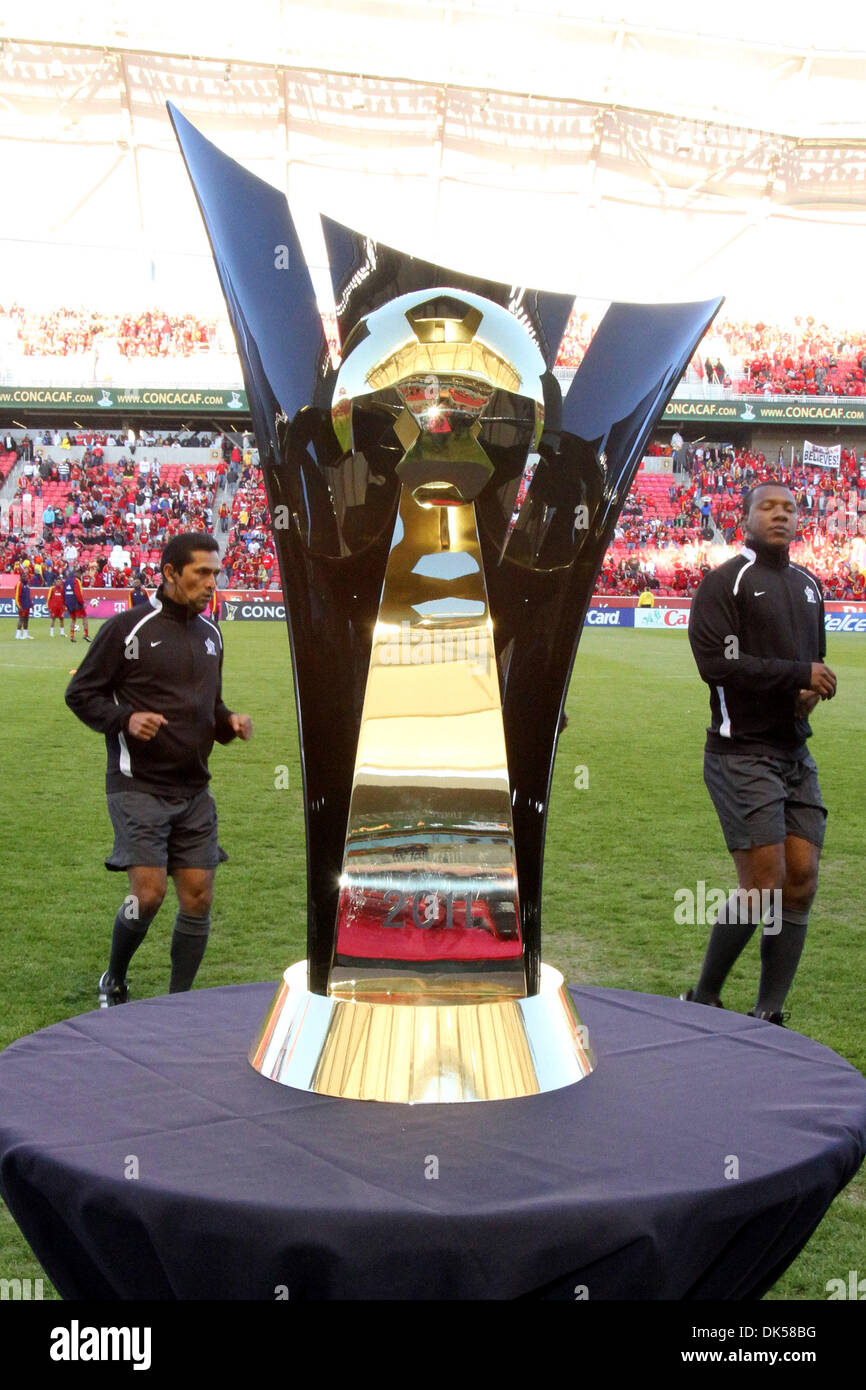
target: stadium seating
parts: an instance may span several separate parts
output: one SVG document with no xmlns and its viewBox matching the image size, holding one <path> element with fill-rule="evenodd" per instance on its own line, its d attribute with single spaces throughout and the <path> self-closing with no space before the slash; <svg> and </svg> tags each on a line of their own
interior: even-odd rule
<svg viewBox="0 0 866 1390">
<path fill-rule="evenodd" d="M 37 555 L 58 569 L 64 568 L 63 553 L 71 543 L 77 550 L 76 564 L 88 585 L 128 586 L 135 572 L 142 572 L 148 580 L 157 577 L 160 552 L 167 537 L 183 530 L 211 530 L 215 498 L 221 484 L 218 462 L 189 464 L 174 459 L 159 464 L 159 477 L 142 478 L 134 461 L 107 465 L 89 451 L 105 442 L 102 436 L 89 437 L 87 452 L 80 464 L 74 461 L 70 467 L 79 477 L 42 479 L 38 472 L 29 481 L 22 475 L 18 481 L 18 499 L 10 507 L 0 530 L 0 570 L 9 572 L 24 558 Z M 115 571 L 107 565 L 116 544 L 129 553 L 129 565 Z M 43 518 L 50 507 L 59 517 L 46 526 Z M 153 496 L 136 504 L 136 498 L 149 485 Z M 95 516 L 101 509 L 106 520 L 100 525 Z M 163 498 L 168 508 L 157 507 Z M 89 509 L 92 521 L 82 516 Z"/>
<path fill-rule="evenodd" d="M 687 458 L 688 477 L 640 470 L 623 511 L 596 588 L 599 594 L 638 594 L 647 586 L 660 596 L 692 594 L 706 567 L 720 563 L 743 542 L 739 527 L 740 499 L 748 485 L 776 476 L 795 491 L 800 509 L 801 537 L 793 553 L 822 579 L 830 597 L 863 597 L 866 584 L 866 458 L 859 463 L 853 450 L 843 450 L 839 475 L 812 469 L 771 467 L 764 455 L 737 450 L 711 460 L 691 449 Z M 151 583 L 156 579 L 161 548 L 168 536 L 184 529 L 211 529 L 227 537 L 223 569 L 233 587 L 262 588 L 280 582 L 263 481 L 248 455 L 234 492 L 220 491 L 219 463 L 190 465 L 174 457 L 161 464 L 154 498 L 144 507 L 134 505 L 141 482 L 134 464 L 122 471 L 92 458 L 78 467 L 82 477 L 65 481 L 35 477 L 30 484 L 31 509 L 52 507 L 63 516 L 43 533 L 27 531 L 14 507 L 0 521 L 0 572 L 12 572 L 22 559 L 37 553 L 60 567 L 64 546 L 73 540 L 86 583 L 104 583 L 106 563 L 116 542 L 130 553 L 130 566 L 108 575 L 113 585 L 126 586 L 139 569 Z M 78 496 L 83 507 L 96 488 L 106 510 L 105 530 L 86 527 L 77 511 L 66 518 L 66 506 Z M 706 534 L 699 503 L 708 499 L 711 523 Z M 169 514 L 151 512 L 152 504 L 166 498 Z M 669 445 L 652 444 L 649 454 L 670 453 Z M 28 486 L 23 476 L 18 485 L 21 496 Z M 105 439 L 89 438 L 91 448 Z"/>
<path fill-rule="evenodd" d="M 14 303 L 8 311 L 0 310 L 0 314 L 13 322 L 25 356 L 65 356 L 88 353 L 99 343 L 115 340 L 122 357 L 144 356 L 148 357 L 189 356 L 197 352 L 209 350 L 216 336 L 217 319 L 200 319 L 195 314 L 169 315 L 157 308 L 138 313 L 114 314 L 83 308 L 62 307 L 47 313 L 30 311 Z"/>
<path fill-rule="evenodd" d="M 716 321 L 697 350 L 684 378 L 687 386 L 735 394 L 866 395 L 866 332 L 859 328 L 835 328 L 800 315 L 788 325 L 725 319 Z M 193 313 L 169 314 L 157 307 L 117 314 L 84 307 L 61 307 L 45 314 L 14 303 L 7 310 L 0 305 L 0 320 L 7 320 L 5 338 L 16 340 L 24 357 L 52 359 L 91 355 L 97 349 L 108 363 L 111 359 L 198 359 L 215 361 L 233 352 L 230 332 L 223 317 L 203 318 Z M 595 318 L 576 305 L 565 331 L 556 367 L 571 371 L 578 367 L 594 334 Z M 334 314 L 323 314 L 323 322 L 333 359 L 338 357 L 338 336 Z"/>
<path fill-rule="evenodd" d="M 861 329 L 832 329 L 827 325 L 798 317 L 790 327 L 728 320 L 716 321 L 697 350 L 686 376 L 686 383 L 703 388 L 708 385 L 739 394 L 866 395 L 866 333 Z M 594 332 L 587 314 L 575 308 L 566 330 L 556 366 L 575 370 L 580 364 Z M 712 342 L 716 356 L 708 357 L 706 344 Z M 725 346 L 724 360 L 719 358 L 720 344 Z"/>
</svg>

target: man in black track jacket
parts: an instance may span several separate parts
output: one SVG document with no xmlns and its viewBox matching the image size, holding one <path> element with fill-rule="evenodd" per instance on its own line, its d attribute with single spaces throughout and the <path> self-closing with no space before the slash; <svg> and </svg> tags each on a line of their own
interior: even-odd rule
<svg viewBox="0 0 866 1390">
<path fill-rule="evenodd" d="M 115 917 L 109 966 L 100 979 L 98 990 L 100 1008 L 125 1003 L 129 997 L 125 970 L 165 897 L 168 874 L 174 879 L 179 907 L 172 936 L 170 993 L 190 989 L 206 947 L 216 865 L 219 861 L 216 806 L 208 789 L 208 760 L 214 740 L 224 743 L 253 736 L 250 716 L 229 712 L 221 696 L 223 649 L 219 626 L 202 616 L 213 596 L 219 565 L 217 541 L 206 533 L 184 533 L 169 540 L 161 556 L 162 583 L 150 603 L 131 608 L 104 623 L 66 693 L 66 703 L 84 723 L 105 735 L 108 759 L 106 789 L 116 842 L 106 868 L 128 872 L 130 893 Z"/>
<path fill-rule="evenodd" d="M 716 918 L 698 985 L 682 998 L 721 1007 L 720 992 L 728 974 L 756 927 L 763 920 L 760 986 L 752 1015 L 782 1024 L 782 1009 L 803 949 L 809 910 L 815 894 L 826 816 L 815 765 L 805 743 L 812 732 L 807 718 L 818 702 L 836 694 L 836 676 L 825 664 L 824 594 L 815 576 L 789 560 L 788 549 L 796 533 L 796 503 L 790 490 L 774 482 L 756 486 L 744 499 L 745 546 L 739 555 L 710 572 L 702 581 L 692 605 L 688 635 L 700 674 L 710 687 L 711 720 L 705 747 L 704 777 L 737 869 L 739 887 Z"/>
</svg>

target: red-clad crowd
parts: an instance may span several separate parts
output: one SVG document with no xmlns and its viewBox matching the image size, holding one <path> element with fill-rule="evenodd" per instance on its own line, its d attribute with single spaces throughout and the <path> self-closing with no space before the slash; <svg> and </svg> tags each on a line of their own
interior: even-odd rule
<svg viewBox="0 0 866 1390">
<path fill-rule="evenodd" d="M 209 351 L 216 334 L 216 320 L 203 320 L 191 314 L 173 317 L 157 310 L 122 317 L 117 328 L 117 337 L 121 354 L 127 357 L 138 356 L 161 357 L 188 357 L 199 351 Z"/>
<path fill-rule="evenodd" d="M 748 320 L 719 319 L 711 327 L 690 364 L 691 380 L 743 393 L 852 396 L 866 394 L 866 332 L 861 328 L 835 327 L 808 316 L 796 316 L 788 326 Z M 0 319 L 8 319 L 27 356 L 67 356 L 86 353 L 101 343 L 114 342 L 123 357 L 188 357 L 211 350 L 217 337 L 217 318 L 201 318 L 193 313 L 171 314 L 157 308 L 119 314 L 81 307 L 62 307 L 46 312 L 33 311 L 15 302 L 8 309 L 0 306 Z M 566 369 L 577 369 L 594 335 L 596 318 L 575 304 L 561 344 L 556 365 Z M 325 313 L 322 320 L 333 360 L 338 360 L 338 334 L 335 315 Z"/>
<path fill-rule="evenodd" d="M 557 366 L 576 369 L 580 364 L 594 335 L 595 327 L 595 320 L 585 312 L 578 310 L 576 305 L 569 319 L 560 347 L 556 362 Z"/>
<path fill-rule="evenodd" d="M 745 383 L 753 389 L 765 389 L 792 394 L 862 394 L 863 373 L 866 368 L 866 334 L 862 327 L 833 327 L 810 316 L 796 316 L 789 326 L 767 324 L 759 320 L 755 322 L 722 320 L 712 326 L 707 335 L 726 343 L 730 357 L 743 362 Z"/>
<path fill-rule="evenodd" d="M 216 336 L 217 319 L 203 319 L 191 313 L 171 315 L 160 309 L 148 309 L 136 314 L 113 314 L 97 310 L 74 307 L 63 307 L 43 313 L 28 310 L 14 302 L 9 309 L 0 308 L 0 317 L 6 317 L 14 326 L 25 355 L 38 357 L 67 356 L 86 353 L 103 342 L 114 341 L 124 357 L 187 357 L 210 349 Z"/>
<path fill-rule="evenodd" d="M 27 559 L 37 583 L 72 565 L 88 586 L 127 586 L 139 572 L 147 585 L 157 582 L 159 553 L 167 538 L 183 530 L 209 530 L 228 537 L 222 566 L 226 583 L 237 588 L 266 588 L 280 584 L 264 486 L 249 444 L 215 436 L 214 459 L 203 465 L 148 460 L 146 446 L 112 464 L 102 457 L 112 435 L 72 432 L 51 436 L 84 446 L 82 461 L 42 459 L 39 438 L 27 442 L 28 474 L 19 476 L 17 498 L 0 516 L 0 572 L 19 572 Z M 678 461 L 687 471 L 685 482 L 668 475 L 639 473 L 621 515 L 595 591 L 601 594 L 692 594 L 707 568 L 727 558 L 742 544 L 741 506 L 744 493 L 758 482 L 776 480 L 792 489 L 798 504 L 799 530 L 792 554 L 821 577 L 829 598 L 866 598 L 866 457 L 843 449 L 839 469 L 804 465 L 796 454 L 788 461 L 767 459 L 763 453 L 697 444 L 678 448 Z M 169 444 L 171 435 L 147 436 L 155 444 Z M 670 445 L 653 444 L 649 453 L 670 453 Z M 212 443 L 210 435 L 192 436 L 197 445 Z"/>
<path fill-rule="evenodd" d="M 264 487 L 260 472 L 245 467 L 231 503 L 229 537 L 223 560 L 223 569 L 230 585 L 240 588 L 267 588 L 280 582 Z"/>
<path fill-rule="evenodd" d="M 724 319 L 714 322 L 689 365 L 694 379 L 703 384 L 721 386 L 742 393 L 851 396 L 866 394 L 866 331 L 860 328 L 833 328 L 810 317 L 795 317 L 790 326 Z M 577 369 L 593 336 L 593 319 L 576 307 L 569 321 L 556 365 Z M 719 343 L 725 344 L 725 358 L 719 356 Z M 714 356 L 708 353 L 706 344 L 713 342 Z M 740 371 L 734 371 L 733 363 L 740 364 Z"/>
<path fill-rule="evenodd" d="M 29 460 L 18 479 L 16 496 L 0 518 L 0 572 L 18 572 L 26 559 L 38 583 L 70 567 L 80 573 L 86 586 L 126 587 L 138 573 L 148 582 L 158 582 L 159 551 L 171 536 L 186 530 L 213 530 L 217 496 L 237 481 L 238 474 L 231 458 L 241 451 L 223 436 L 214 458 L 205 464 L 167 463 L 141 449 L 112 463 L 103 458 L 107 443 L 113 443 L 112 435 L 70 432 L 62 437 L 84 446 L 82 457 L 62 458 L 60 462 L 42 456 L 42 447 L 31 439 L 17 449 Z M 200 447 L 217 436 L 186 436 Z M 168 443 L 170 437 L 147 435 L 152 442 Z"/>
<path fill-rule="evenodd" d="M 607 553 L 596 592 L 603 594 L 640 594 L 645 588 L 666 595 L 691 596 L 707 569 L 732 556 L 743 543 L 742 500 L 748 489 L 761 482 L 776 481 L 791 489 L 798 504 L 799 529 L 791 555 L 818 575 L 829 598 L 866 599 L 866 454 L 858 461 L 854 450 L 842 450 L 839 470 L 805 467 L 796 456 L 790 463 L 768 461 L 763 453 L 735 450 L 722 453 L 714 448 L 717 459 L 693 460 L 690 481 L 679 484 L 668 478 L 663 484 L 658 476 L 639 474 L 621 515 L 614 540 Z"/>
<path fill-rule="evenodd" d="M 24 486 L 7 516 L 11 533 L 5 540 L 0 531 L 0 572 L 15 571 L 24 559 L 29 559 L 36 576 L 59 573 L 70 566 L 80 573 L 86 586 L 127 587 L 138 573 L 148 582 L 157 577 L 160 550 L 171 536 L 187 530 L 208 531 L 212 529 L 214 488 L 200 469 L 184 469 L 180 464 L 165 478 L 154 463 L 146 479 L 128 458 L 112 465 L 99 462 L 91 455 L 80 465 L 72 464 L 69 484 L 65 487 L 51 477 L 47 483 L 40 478 Z M 35 548 L 26 543 L 28 521 L 37 517 L 42 533 L 42 543 Z"/>
</svg>

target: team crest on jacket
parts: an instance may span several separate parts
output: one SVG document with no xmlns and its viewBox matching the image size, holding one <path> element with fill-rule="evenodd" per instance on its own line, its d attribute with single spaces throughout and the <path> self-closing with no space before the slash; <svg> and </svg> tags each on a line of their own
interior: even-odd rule
<svg viewBox="0 0 866 1390">
<path fill-rule="evenodd" d="M 807 601 L 813 604 L 817 602 L 814 590 L 808 585 L 804 586 L 804 591 Z"/>
<path fill-rule="evenodd" d="M 208 638 L 206 639 L 205 648 L 207 653 L 212 655 L 216 655 L 216 648 L 214 643 L 212 639 Z"/>
</svg>

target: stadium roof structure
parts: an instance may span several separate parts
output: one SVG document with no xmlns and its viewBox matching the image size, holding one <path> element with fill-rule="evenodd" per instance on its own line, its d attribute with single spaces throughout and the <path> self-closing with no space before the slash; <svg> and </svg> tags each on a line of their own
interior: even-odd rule
<svg viewBox="0 0 866 1390">
<path fill-rule="evenodd" d="M 866 316 L 859 272 L 866 235 L 866 17 L 861 6 L 838 2 L 831 10 L 770 0 L 730 0 L 715 9 L 661 0 L 608 3 L 373 0 L 249 0 L 243 7 L 118 0 L 74 10 L 56 0 L 43 1 L 0 20 L 0 150 L 7 200 L 0 298 L 43 296 L 54 303 L 84 301 L 104 288 L 105 300 L 219 302 L 203 229 L 166 113 L 167 98 L 229 154 L 284 191 L 301 214 L 322 211 L 392 244 L 449 265 L 602 298 L 696 298 L 726 292 L 730 306 Z M 304 232 L 313 261 L 321 257 L 312 222 Z"/>
</svg>

